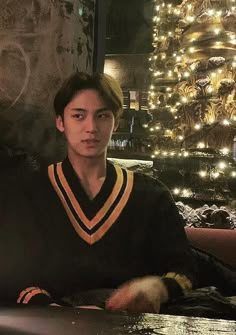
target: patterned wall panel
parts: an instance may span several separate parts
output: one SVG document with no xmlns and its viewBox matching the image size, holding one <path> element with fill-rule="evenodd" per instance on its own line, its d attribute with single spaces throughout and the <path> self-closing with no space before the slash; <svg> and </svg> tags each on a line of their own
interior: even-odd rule
<svg viewBox="0 0 236 335">
<path fill-rule="evenodd" d="M 63 142 L 55 130 L 54 123 L 54 117 L 52 105 L 54 96 L 63 79 L 76 70 L 91 72 L 93 65 L 95 0 L 70 0 L 66 1 L 60 0 L 1 0 L 0 23 L 0 147 L 4 145 L 12 147 L 17 147 L 41 156 L 54 159 L 60 155 L 63 146 Z"/>
</svg>

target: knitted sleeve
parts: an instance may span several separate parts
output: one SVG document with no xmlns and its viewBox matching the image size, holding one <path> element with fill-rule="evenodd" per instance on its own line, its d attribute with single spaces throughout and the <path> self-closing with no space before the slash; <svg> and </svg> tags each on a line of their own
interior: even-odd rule
<svg viewBox="0 0 236 335">
<path fill-rule="evenodd" d="M 182 217 L 179 213 L 174 201 L 168 189 L 163 184 L 156 180 L 155 185 L 155 201 L 156 203 L 153 210 L 152 235 L 152 252 L 157 268 L 161 263 L 162 273 L 162 277 L 169 291 L 169 298 L 172 299 L 191 291 L 191 289 L 197 285 L 197 268 L 192 251 L 187 239 L 184 228 L 184 223 Z"/>
<path fill-rule="evenodd" d="M 29 287 L 21 291 L 17 299 L 17 303 L 21 304 L 25 304 L 44 305 L 49 305 L 53 303 L 54 303 L 54 301 L 49 293 L 45 290 L 38 287 Z"/>
</svg>

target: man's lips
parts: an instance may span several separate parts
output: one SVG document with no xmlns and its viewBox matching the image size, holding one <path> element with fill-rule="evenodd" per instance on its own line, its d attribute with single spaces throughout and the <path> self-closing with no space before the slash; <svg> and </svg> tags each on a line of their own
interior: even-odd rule
<svg viewBox="0 0 236 335">
<path fill-rule="evenodd" d="M 81 141 L 84 143 L 86 143 L 91 144 L 101 142 L 97 139 L 85 139 Z"/>
</svg>

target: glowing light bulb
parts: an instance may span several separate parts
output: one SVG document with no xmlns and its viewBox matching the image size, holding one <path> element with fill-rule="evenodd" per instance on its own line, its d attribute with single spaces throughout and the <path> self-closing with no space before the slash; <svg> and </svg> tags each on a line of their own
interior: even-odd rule
<svg viewBox="0 0 236 335">
<path fill-rule="evenodd" d="M 188 21 L 192 23 L 194 21 L 195 17 L 193 16 L 187 16 L 187 21 Z"/>
<path fill-rule="evenodd" d="M 199 176 L 203 178 L 205 178 L 207 175 L 207 171 L 202 170 L 200 171 L 199 172 Z"/>
<path fill-rule="evenodd" d="M 192 194 L 190 190 L 186 189 L 184 189 L 182 190 L 182 194 L 184 197 L 188 197 Z"/>
<path fill-rule="evenodd" d="M 197 130 L 201 129 L 201 124 L 195 124 L 194 128 Z"/>
<path fill-rule="evenodd" d="M 227 166 L 227 164 L 223 161 L 222 161 L 218 163 L 218 167 L 222 170 L 224 170 Z"/>
<path fill-rule="evenodd" d="M 230 121 L 226 119 L 224 119 L 222 123 L 224 126 L 229 126 L 230 125 Z"/>
<path fill-rule="evenodd" d="M 200 142 L 197 144 L 197 148 L 203 149 L 204 147 L 205 149 L 205 143 L 204 142 Z"/>
<path fill-rule="evenodd" d="M 220 149 L 221 153 L 224 155 L 228 155 L 230 151 L 229 148 L 225 148 L 227 147 Z"/>
<path fill-rule="evenodd" d="M 213 178 L 216 179 L 218 178 L 220 174 L 218 173 L 220 172 L 213 172 L 212 175 Z"/>
<path fill-rule="evenodd" d="M 174 194 L 177 195 L 180 193 L 180 189 L 179 188 L 175 188 L 173 191 Z"/>
</svg>

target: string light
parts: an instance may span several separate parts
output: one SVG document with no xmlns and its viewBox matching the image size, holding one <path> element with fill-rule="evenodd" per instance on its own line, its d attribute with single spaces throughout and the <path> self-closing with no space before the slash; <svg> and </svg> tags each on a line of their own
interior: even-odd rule
<svg viewBox="0 0 236 335">
<path fill-rule="evenodd" d="M 197 130 L 200 130 L 201 128 L 201 124 L 197 123 L 199 124 L 195 124 L 194 128 Z"/>
<path fill-rule="evenodd" d="M 179 188 L 175 188 L 173 191 L 174 194 L 177 195 L 180 193 L 180 189 Z"/>
<path fill-rule="evenodd" d="M 235 91 L 229 92 L 230 86 L 226 79 L 235 80 L 236 56 L 231 57 L 236 44 L 236 32 L 224 27 L 222 21 L 226 14 L 230 16 L 230 10 L 234 10 L 235 0 L 230 0 L 232 5 L 212 6 L 204 11 L 208 16 L 206 23 L 209 27 L 204 31 L 194 30 L 194 21 L 200 16 L 196 7 L 196 3 L 189 0 L 185 2 L 185 7 L 181 5 L 173 6 L 171 3 L 156 1 L 156 12 L 153 28 L 153 44 L 156 48 L 152 57 L 150 57 L 152 78 L 156 86 L 150 87 L 149 96 L 149 109 L 170 113 L 171 122 L 175 121 L 176 128 L 171 129 L 152 123 L 149 131 L 159 140 L 164 138 L 163 143 L 170 143 L 169 140 L 173 140 L 173 144 L 178 148 L 183 145 L 188 145 L 188 135 L 196 134 L 201 141 L 195 144 L 196 148 L 195 153 L 199 153 L 199 157 L 212 157 L 208 145 L 208 140 L 204 138 L 205 130 L 211 129 L 210 124 L 229 126 L 236 120 L 236 116 L 234 112 Z M 200 178 L 210 178 L 209 180 L 226 177 L 236 177 L 236 171 L 227 172 L 228 165 L 226 161 L 214 163 L 210 159 L 207 167 L 197 172 Z M 167 150 L 161 142 L 156 142 L 163 148 L 154 151 L 151 157 L 166 160 L 172 159 L 182 160 L 195 155 L 191 152 L 173 149 Z M 191 196 L 192 191 L 188 189 L 174 188 L 173 193 L 180 196 Z M 215 157 L 229 156 L 231 152 L 230 147 L 223 147 L 216 153 Z M 166 16 L 170 22 L 181 22 L 182 26 L 177 23 L 174 30 L 172 25 L 163 24 Z M 224 57 L 224 49 L 229 50 L 229 55 L 225 61 L 221 63 L 221 49 Z M 216 54 L 207 59 L 209 47 L 217 49 Z M 203 78 L 197 87 L 197 80 L 202 78 L 205 71 L 210 82 L 204 83 Z M 201 40 L 207 36 L 209 44 L 204 51 Z M 171 55 L 169 46 L 173 41 Z M 181 37 L 184 31 L 184 45 Z M 227 108 L 231 108 L 231 112 L 227 114 Z M 223 114 L 219 108 L 222 103 Z M 148 124 L 144 124 L 143 128 L 148 128 Z M 191 25 L 190 32 L 186 28 Z M 193 106 L 198 102 L 197 109 Z M 200 115 L 199 121 L 195 117 Z M 223 120 L 221 114 L 226 116 Z M 199 52 L 199 60 L 197 58 Z"/>
<path fill-rule="evenodd" d="M 220 174 L 218 173 L 220 172 L 215 171 L 217 172 L 213 172 L 212 175 L 213 178 L 216 179 L 218 178 Z"/>
<path fill-rule="evenodd" d="M 226 119 L 225 118 L 222 122 L 223 125 L 225 126 L 229 126 L 230 125 L 230 121 Z"/>
<path fill-rule="evenodd" d="M 206 148 L 205 147 L 205 143 L 204 142 L 200 142 L 197 144 L 197 148 L 202 149 Z"/>
<path fill-rule="evenodd" d="M 229 148 L 225 148 L 227 147 L 220 149 L 220 152 L 224 155 L 228 155 L 230 151 Z"/>
<path fill-rule="evenodd" d="M 205 178 L 207 175 L 207 171 L 202 170 L 198 172 L 200 173 L 199 174 L 201 178 Z"/>
<path fill-rule="evenodd" d="M 227 164 L 223 161 L 219 162 L 218 165 L 219 169 L 224 170 L 227 166 Z"/>
<path fill-rule="evenodd" d="M 214 31 L 214 32 L 217 36 L 219 34 L 221 30 L 218 28 L 217 27 Z"/>
</svg>

